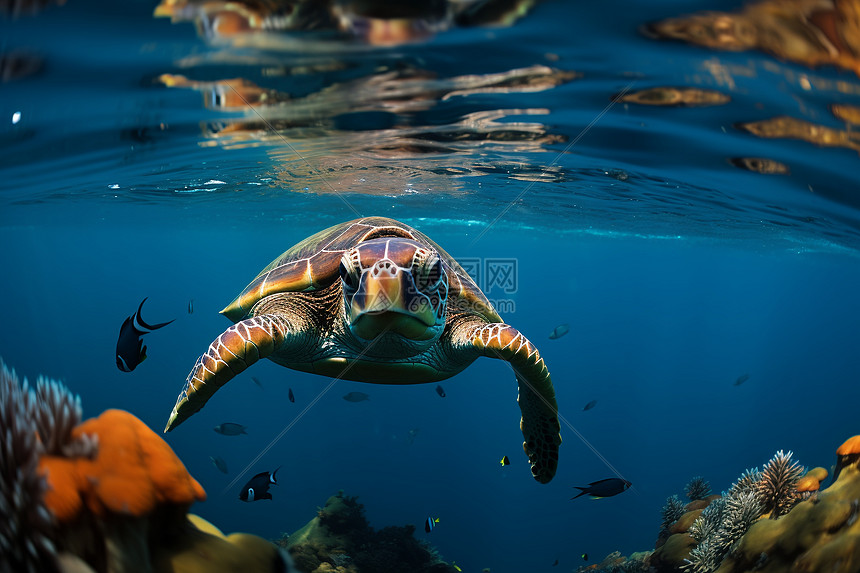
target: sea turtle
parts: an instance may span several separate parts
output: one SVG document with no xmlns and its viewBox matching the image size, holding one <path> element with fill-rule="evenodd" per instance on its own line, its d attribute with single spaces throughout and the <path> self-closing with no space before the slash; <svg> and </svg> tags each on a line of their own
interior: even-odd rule
<svg viewBox="0 0 860 573">
<path fill-rule="evenodd" d="M 267 266 L 221 313 L 235 323 L 216 339 L 194 365 L 172 411 L 164 432 L 171 431 L 201 408 L 220 387 L 263 357 L 289 368 L 347 380 L 388 384 L 413 384 L 442 381 L 460 372 L 481 355 L 510 362 L 518 382 L 524 446 L 535 480 L 547 484 L 556 473 L 560 438 L 555 393 L 548 370 L 534 345 L 516 329 L 504 323 L 484 294 L 459 264 L 427 236 L 405 224 L 389 218 L 367 217 L 329 227 L 292 247 Z"/>
</svg>

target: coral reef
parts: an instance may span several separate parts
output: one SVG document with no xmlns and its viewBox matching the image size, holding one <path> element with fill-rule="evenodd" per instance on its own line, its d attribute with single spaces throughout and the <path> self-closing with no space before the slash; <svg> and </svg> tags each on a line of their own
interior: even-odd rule
<svg viewBox="0 0 860 573">
<path fill-rule="evenodd" d="M 737 573 L 755 570 L 767 573 L 786 571 L 802 571 L 806 573 L 854 573 L 860 569 L 860 470 L 860 454 L 854 458 L 843 460 L 838 477 L 831 486 L 814 497 L 798 503 L 785 515 L 777 519 L 763 519 L 754 524 L 741 540 L 737 548 L 716 571 L 720 573 Z M 841 458 L 848 454 L 836 454 Z"/>
<path fill-rule="evenodd" d="M 434 550 L 414 537 L 414 526 L 387 527 L 375 532 L 365 517 L 363 505 L 357 502 L 357 498 L 345 496 L 340 492 L 329 498 L 325 505 L 311 521 L 292 535 L 282 537 L 277 543 L 288 549 L 300 571 L 307 573 L 399 573 L 406 571 L 413 573 L 452 573 L 457 570 L 440 559 Z"/>
<path fill-rule="evenodd" d="M 705 499 L 709 503 L 696 515 L 693 501 L 686 507 L 686 511 L 669 530 L 670 536 L 665 539 L 666 531 L 662 528 L 658 541 L 658 548 L 650 563 L 659 571 L 682 570 L 692 573 L 712 573 L 719 567 L 725 557 L 730 554 L 750 527 L 762 516 L 776 519 L 783 515 L 802 499 L 803 494 L 796 489 L 804 468 L 792 459 L 792 452 L 785 453 L 780 449 L 761 471 L 756 468 L 746 470 L 726 493 Z M 687 494 L 711 490 L 702 477 L 696 477 L 686 486 Z"/>
<path fill-rule="evenodd" d="M 0 571 L 45 572 L 58 571 L 55 548 L 51 539 L 53 535 L 53 524 L 51 516 L 44 504 L 43 498 L 47 485 L 38 472 L 39 457 L 44 449 L 38 433 L 33 431 L 36 405 L 35 395 L 27 387 L 25 380 L 23 387 L 14 372 L 8 369 L 0 359 L 0 434 L 3 438 L 0 442 L 0 514 L 3 518 L 0 522 Z"/>
<path fill-rule="evenodd" d="M 641 552 L 630 555 L 630 557 L 624 557 L 618 550 L 611 553 L 598 563 L 586 566 L 582 566 L 577 569 L 577 573 L 643 573 L 648 571 L 648 559 L 651 552 Z"/>
<path fill-rule="evenodd" d="M 59 383 L 40 378 L 34 391 L 0 363 L 0 453 L 0 513 L 4 518 L 0 524 L 0 573 L 15 572 L 149 573 L 156 570 L 176 573 L 210 572 L 285 572 L 293 570 L 289 556 L 275 545 L 255 536 L 236 534 L 226 537 L 212 526 L 200 527 L 201 521 L 189 519 L 187 512 L 192 503 L 206 498 L 202 487 L 192 478 L 168 444 L 128 411 L 108 410 L 98 417 L 82 422 L 80 400 Z"/>
<path fill-rule="evenodd" d="M 690 480 L 690 481 L 685 487 L 685 495 L 692 501 L 701 500 L 707 497 L 711 492 L 711 488 L 709 482 L 705 480 L 702 476 L 696 476 Z"/>
<path fill-rule="evenodd" d="M 687 512 L 677 519 L 667 531 L 672 534 L 665 538 L 667 506 L 663 510 L 663 521 L 657 550 L 648 558 L 648 564 L 654 572 L 683 571 L 694 573 L 724 573 L 801 571 L 805 573 L 855 573 L 860 570 L 860 449 L 860 436 L 855 442 L 847 441 L 837 452 L 838 479 L 824 491 L 817 491 L 829 472 L 822 468 L 814 468 L 803 476 L 803 469 L 792 457 L 792 453 L 780 451 L 761 469 L 749 469 L 721 496 L 710 496 L 708 505 L 700 510 L 692 508 L 693 502 L 684 508 Z M 694 522 L 685 530 L 690 515 L 700 511 Z"/>
</svg>

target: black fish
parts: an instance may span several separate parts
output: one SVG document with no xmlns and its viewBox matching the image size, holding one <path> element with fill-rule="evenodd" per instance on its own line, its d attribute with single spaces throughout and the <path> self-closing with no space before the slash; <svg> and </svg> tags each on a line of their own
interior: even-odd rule
<svg viewBox="0 0 860 573">
<path fill-rule="evenodd" d="M 504 466 L 510 465 L 510 462 L 508 456 L 504 455 L 500 462 L 501 465 Z"/>
<path fill-rule="evenodd" d="M 174 320 L 149 326 L 141 317 L 141 309 L 148 297 L 143 299 L 136 313 L 126 319 L 121 326 L 116 349 L 116 365 L 122 371 L 131 373 L 146 357 L 146 347 L 143 343 L 142 335 L 170 324 Z"/>
<path fill-rule="evenodd" d="M 557 558 L 552 565 L 553 566 L 557 566 L 559 564 L 559 560 Z"/>
<path fill-rule="evenodd" d="M 582 491 L 579 494 L 571 499 L 575 499 L 583 495 L 589 494 L 594 499 L 599 499 L 616 495 L 621 493 L 630 487 L 633 483 L 619 478 L 611 478 L 592 482 L 586 487 L 574 486 Z"/>
<path fill-rule="evenodd" d="M 239 495 L 239 499 L 246 502 L 251 502 L 264 499 L 273 500 L 272 495 L 268 492 L 269 488 L 272 484 L 277 485 L 276 473 L 281 468 L 279 467 L 272 472 L 263 472 L 256 475 L 245 485 Z"/>
<path fill-rule="evenodd" d="M 441 397 L 444 398 L 446 397 L 446 394 L 444 390 L 441 385 L 437 385 L 436 389 L 435 389 L 437 394 Z"/>
<path fill-rule="evenodd" d="M 435 527 L 439 522 L 439 518 L 428 517 L 426 521 L 425 522 L 425 531 L 426 533 L 430 533 Z"/>
<path fill-rule="evenodd" d="M 750 376 L 748 375 L 750 374 L 746 374 L 739 376 L 734 383 L 734 386 L 738 386 L 742 384 L 748 380 Z"/>
<path fill-rule="evenodd" d="M 295 397 L 293 392 L 291 388 L 290 387 L 288 394 L 288 398 L 291 403 L 294 403 L 295 401 Z"/>
<path fill-rule="evenodd" d="M 584 561 L 588 561 L 588 555 L 587 553 L 583 553 L 582 555 L 581 553 L 581 557 Z"/>
<path fill-rule="evenodd" d="M 188 305 L 188 311 L 187 309 L 188 314 L 193 314 L 194 310 L 193 309 L 193 299 L 190 299 Z"/>
<path fill-rule="evenodd" d="M 560 338 L 569 332 L 570 328 L 568 324 L 564 323 L 556 326 L 550 334 L 548 338 L 553 340 Z"/>
<path fill-rule="evenodd" d="M 350 392 L 342 397 L 343 399 L 350 402 L 359 402 L 369 400 L 370 396 L 368 394 L 360 392 Z"/>
<path fill-rule="evenodd" d="M 252 381 L 262 389 L 263 387 L 261 383 L 257 378 L 252 376 L 251 379 Z"/>
<path fill-rule="evenodd" d="M 591 409 L 595 407 L 597 403 L 597 400 L 592 400 L 583 407 L 583 411 L 586 411 Z"/>
</svg>

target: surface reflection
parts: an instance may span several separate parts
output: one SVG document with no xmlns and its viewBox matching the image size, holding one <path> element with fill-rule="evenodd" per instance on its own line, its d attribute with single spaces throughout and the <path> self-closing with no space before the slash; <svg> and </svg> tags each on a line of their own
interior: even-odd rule
<svg viewBox="0 0 860 573">
<path fill-rule="evenodd" d="M 849 130 L 840 130 L 787 116 L 782 116 L 764 120 L 737 124 L 738 128 L 763 138 L 783 138 L 803 140 L 820 146 L 845 148 L 860 151 L 860 134 Z"/>
<path fill-rule="evenodd" d="M 860 0 L 766 0 L 749 4 L 734 12 L 705 11 L 649 23 L 642 30 L 653 38 L 679 40 L 715 50 L 734 51 L 759 50 L 779 59 L 812 68 L 829 65 L 860 74 Z M 820 114 L 801 104 L 796 112 L 809 117 L 801 118 L 785 115 L 733 122 L 736 129 L 760 138 L 800 140 L 826 148 L 842 148 L 860 151 L 860 139 L 852 128 L 860 119 L 860 108 L 842 103 L 831 103 L 831 125 L 825 125 Z M 834 93 L 857 96 L 858 88 L 856 81 L 829 81 L 767 61 L 759 66 L 753 63 L 744 66 L 728 65 L 716 59 L 702 61 L 702 67 L 711 78 L 731 91 L 737 91 L 736 77 L 754 78 L 778 73 L 779 80 L 801 93 L 817 92 L 816 98 L 832 98 Z M 702 90 L 695 88 L 655 88 L 636 94 L 629 94 L 624 101 L 648 105 L 685 106 L 684 96 L 692 97 L 695 105 L 704 105 L 695 97 Z M 789 174 L 790 166 L 773 158 L 759 157 L 732 157 L 728 163 L 740 168 L 765 174 Z M 767 106 L 759 103 L 755 114 L 767 114 Z M 833 120 L 845 122 L 844 128 L 832 125 Z"/>
<path fill-rule="evenodd" d="M 619 97 L 619 101 L 630 103 L 646 105 L 676 107 L 722 105 L 731 101 L 730 96 L 717 91 L 694 88 L 660 87 L 655 87 L 648 89 L 627 93 Z"/>
<path fill-rule="evenodd" d="M 327 158 L 319 164 L 336 171 L 364 171 L 364 182 L 368 171 L 393 177 L 387 189 L 408 191 L 409 182 L 417 172 L 427 179 L 429 173 L 460 176 L 484 174 L 478 158 L 490 154 L 521 154 L 516 164 L 525 164 L 527 154 L 541 150 L 547 145 L 567 141 L 563 135 L 550 133 L 546 127 L 533 119 L 549 114 L 549 109 L 479 109 L 464 103 L 471 96 L 547 91 L 578 77 L 575 73 L 539 65 L 497 73 L 439 78 L 434 73 L 409 66 L 384 70 L 350 81 L 336 82 L 314 92 L 299 97 L 240 78 L 201 82 L 179 74 L 163 74 L 158 80 L 167 87 L 192 89 L 203 93 L 203 105 L 210 110 L 242 113 L 242 118 L 206 123 L 203 130 L 209 145 L 219 145 L 228 150 L 265 145 L 278 165 L 296 161 L 304 170 L 305 157 Z M 358 185 L 351 174 L 326 173 L 332 187 L 386 192 L 386 185 Z M 446 158 L 431 167 L 418 163 L 431 155 Z M 422 189 L 443 188 L 432 181 L 422 180 Z M 520 179 L 538 168 L 516 170 Z M 397 165 L 377 165 L 382 160 L 397 160 Z M 340 156 L 350 158 L 345 162 L 331 158 Z M 402 181 L 393 173 L 403 170 Z M 451 101 L 450 108 L 439 110 Z"/>
<path fill-rule="evenodd" d="M 247 0 L 243 1 L 163 0 L 155 10 L 156 17 L 169 17 L 174 22 L 195 21 L 198 34 L 216 47 L 204 54 L 194 54 L 177 61 L 178 73 L 161 74 L 156 81 L 171 89 L 193 89 L 203 94 L 203 107 L 224 115 L 222 120 L 203 122 L 204 146 L 216 145 L 228 150 L 263 146 L 273 160 L 275 180 L 290 175 L 313 180 L 315 169 L 326 169 L 325 183 L 313 190 L 355 189 L 372 193 L 408 193 L 417 173 L 422 175 L 422 190 L 452 188 L 445 178 L 484 175 L 488 156 L 495 155 L 501 165 L 516 165 L 511 178 L 543 179 L 541 166 L 528 167 L 527 156 L 567 138 L 552 132 L 536 119 L 551 113 L 546 107 L 515 105 L 522 99 L 505 95 L 548 91 L 578 78 L 578 73 L 540 64 L 504 70 L 483 71 L 479 59 L 467 64 L 469 73 L 447 76 L 423 65 L 422 57 L 373 52 L 375 46 L 415 43 L 456 27 L 511 26 L 528 14 L 535 0 L 450 0 L 387 2 L 376 0 Z M 215 79 L 220 68 L 240 66 L 240 74 Z M 356 46 L 365 46 L 372 61 L 356 55 Z M 376 183 L 366 186 L 369 177 Z M 553 62 L 552 56 L 539 57 Z"/>
<path fill-rule="evenodd" d="M 848 69 L 860 74 L 860 2 L 853 0 L 768 0 L 749 4 L 735 12 L 704 12 L 672 18 L 649 24 L 646 30 L 660 38 L 681 40 L 709 48 L 736 51 L 758 49 L 778 58 L 812 67 L 828 64 Z"/>
<path fill-rule="evenodd" d="M 510 26 L 530 10 L 536 0 L 402 0 L 395 2 L 380 0 L 247 0 L 242 2 L 202 0 L 163 0 L 155 9 L 154 16 L 169 17 L 174 22 L 193 21 L 200 36 L 210 40 L 225 39 L 258 32 L 313 32 L 334 34 L 338 39 L 352 39 L 372 45 L 395 45 L 425 40 L 438 33 L 457 27 L 490 26 Z M 269 37 L 270 44 L 277 44 L 276 37 Z"/>
</svg>

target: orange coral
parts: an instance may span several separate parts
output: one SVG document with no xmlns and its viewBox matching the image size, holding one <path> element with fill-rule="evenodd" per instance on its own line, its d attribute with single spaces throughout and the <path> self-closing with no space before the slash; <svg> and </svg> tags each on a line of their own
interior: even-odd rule
<svg viewBox="0 0 860 573">
<path fill-rule="evenodd" d="M 799 480 L 796 485 L 796 491 L 801 492 L 810 492 L 817 491 L 820 487 L 820 481 L 813 476 L 807 475 Z"/>
<path fill-rule="evenodd" d="M 851 465 L 856 465 L 860 460 L 860 435 L 855 435 L 844 442 L 837 450 L 837 463 L 834 472 L 834 481 L 838 478 L 841 471 L 844 467 Z"/>
<path fill-rule="evenodd" d="M 860 435 L 855 435 L 844 442 L 837 450 L 837 455 L 841 456 L 845 456 L 853 454 L 860 454 Z"/>
<path fill-rule="evenodd" d="M 61 523 L 74 519 L 85 504 L 88 510 L 98 516 L 113 514 L 140 516 L 149 514 L 160 504 L 189 505 L 195 501 L 205 499 L 205 492 L 198 482 L 191 477 L 180 460 L 166 443 L 133 414 L 119 410 L 107 410 L 98 417 L 83 422 L 72 431 L 73 439 L 86 434 L 96 434 L 98 438 L 98 452 L 94 459 L 43 456 L 40 462 L 40 471 L 46 475 L 49 488 L 45 495 L 45 503 Z"/>
</svg>

